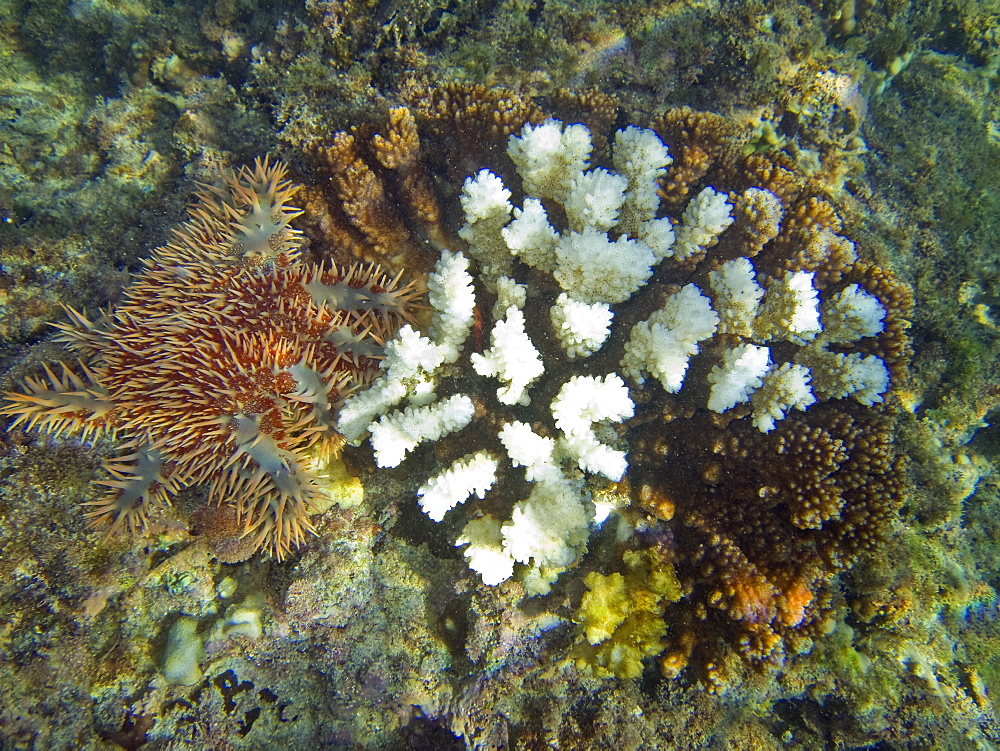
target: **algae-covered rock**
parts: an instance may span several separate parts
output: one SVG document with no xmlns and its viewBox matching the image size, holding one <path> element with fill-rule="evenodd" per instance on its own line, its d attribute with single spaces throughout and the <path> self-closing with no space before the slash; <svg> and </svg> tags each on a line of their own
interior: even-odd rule
<svg viewBox="0 0 1000 751">
<path fill-rule="evenodd" d="M 203 641 L 198 632 L 198 619 L 185 616 L 177 620 L 169 630 L 163 658 L 163 674 L 170 683 L 188 686 L 194 685 L 202 680 L 203 674 L 199 664 L 203 657 Z"/>
</svg>

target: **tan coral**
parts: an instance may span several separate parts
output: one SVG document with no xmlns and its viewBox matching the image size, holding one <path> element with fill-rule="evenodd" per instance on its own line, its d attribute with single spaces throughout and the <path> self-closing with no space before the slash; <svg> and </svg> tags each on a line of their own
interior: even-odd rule
<svg viewBox="0 0 1000 751">
<path fill-rule="evenodd" d="M 384 182 L 363 159 L 354 135 L 345 132 L 335 133 L 328 145 L 320 147 L 315 151 L 329 171 L 340 204 L 353 225 L 380 254 L 388 254 L 410 239 L 410 234 L 387 192 Z"/>
<path fill-rule="evenodd" d="M 446 246 L 449 240 L 441 225 L 441 210 L 428 173 L 420 161 L 420 141 L 415 120 L 407 107 L 398 107 L 390 110 L 388 136 L 384 137 L 378 134 L 373 137 L 373 146 L 376 157 L 383 167 L 394 171 L 400 196 L 414 218 L 428 237 L 439 249 Z"/>
<path fill-rule="evenodd" d="M 667 111 L 651 123 L 651 127 L 669 148 L 673 161 L 661 183 L 661 197 L 668 206 L 683 206 L 689 196 L 727 151 L 735 148 L 733 141 L 739 131 L 727 119 L 713 113 L 695 111 L 687 107 L 679 107 Z"/>
</svg>

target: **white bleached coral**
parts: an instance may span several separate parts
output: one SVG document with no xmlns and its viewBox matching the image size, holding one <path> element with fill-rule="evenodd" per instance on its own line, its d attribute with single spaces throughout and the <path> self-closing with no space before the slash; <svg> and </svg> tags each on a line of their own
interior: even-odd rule
<svg viewBox="0 0 1000 751">
<path fill-rule="evenodd" d="M 381 467 L 395 467 L 419 444 L 426 441 L 434 441 L 465 426 L 471 421 L 474 411 L 472 400 L 466 395 L 456 394 L 446 399 L 426 406 L 410 407 L 402 411 L 397 410 L 385 415 L 369 427 L 377 465 Z"/>
<path fill-rule="evenodd" d="M 570 229 L 578 233 L 589 227 L 605 232 L 617 224 L 620 210 L 625 198 L 628 181 L 620 175 L 599 168 L 588 171 L 573 179 L 564 205 Z"/>
<path fill-rule="evenodd" d="M 524 314 L 514 306 L 506 310 L 506 319 L 496 322 L 491 333 L 491 347 L 482 354 L 474 353 L 471 357 L 472 366 L 479 375 L 497 378 L 508 385 L 497 390 L 498 399 L 501 403 L 526 405 L 531 402 L 526 389 L 544 372 L 544 366 L 538 352 L 525 331 Z"/>
<path fill-rule="evenodd" d="M 495 586 L 512 577 L 515 560 L 504 548 L 504 542 L 501 530 L 501 522 L 491 515 L 485 515 L 468 521 L 456 542 L 456 546 L 467 546 L 464 554 L 471 569 L 479 573 L 485 585 Z"/>
<path fill-rule="evenodd" d="M 550 312 L 554 331 L 569 358 L 585 357 L 599 350 L 609 335 L 613 315 L 607 303 L 597 303 L 590 305 L 573 300 L 565 293 L 561 293 Z"/>
<path fill-rule="evenodd" d="M 588 539 L 591 519 L 580 492 L 563 478 L 546 478 L 533 484 L 529 497 L 515 504 L 511 520 L 501 527 L 505 549 L 516 562 L 550 568 L 565 568 L 572 564 Z"/>
<path fill-rule="evenodd" d="M 802 343 L 811 339 L 821 330 L 817 292 L 813 286 L 814 273 L 803 271 L 787 272 L 780 278 L 772 281 L 768 288 L 754 326 L 755 337 L 758 341 L 785 340 Z"/>
<path fill-rule="evenodd" d="M 555 458 L 555 442 L 552 438 L 540 436 L 534 432 L 528 424 L 517 421 L 504 424 L 498 436 L 514 466 L 522 466 L 526 468 L 525 478 L 529 481 L 534 481 L 558 471 Z"/>
<path fill-rule="evenodd" d="M 666 173 L 666 168 L 672 161 L 667 148 L 653 131 L 629 126 L 617 133 L 614 146 L 613 163 L 617 172 L 628 180 L 625 202 L 621 208 L 618 230 L 631 234 L 638 234 L 643 224 L 655 218 L 659 205 L 659 179 Z"/>
<path fill-rule="evenodd" d="M 722 363 L 713 367 L 707 378 L 712 385 L 708 405 L 709 410 L 722 413 L 739 403 L 747 401 L 753 391 L 762 385 L 764 376 L 770 363 L 770 356 L 768 348 L 745 344 L 724 351 Z"/>
<path fill-rule="evenodd" d="M 772 365 L 765 375 L 761 386 L 751 394 L 750 400 L 753 408 L 752 423 L 762 432 L 770 432 L 775 426 L 775 422 L 784 418 L 789 410 L 793 408 L 803 410 L 816 401 L 810 386 L 810 374 L 808 369 L 801 365 L 784 363 L 779 366 Z"/>
<path fill-rule="evenodd" d="M 610 373 L 602 379 L 591 376 L 575 376 L 563 385 L 552 403 L 552 413 L 556 426 L 565 435 L 560 444 L 562 451 L 585 471 L 603 475 L 614 481 L 619 481 L 627 468 L 625 452 L 616 450 L 599 442 L 593 427 L 595 423 L 608 421 L 619 422 L 633 415 L 634 405 L 622 380 L 616 373 Z"/>
<path fill-rule="evenodd" d="M 444 361 L 449 349 L 438 345 L 413 330 L 411 326 L 405 324 L 397 333 L 396 337 L 386 343 L 384 359 L 382 363 L 383 374 L 368 388 L 350 397 L 341 408 L 337 427 L 348 442 L 355 442 L 362 438 L 370 425 L 378 416 L 383 415 L 405 398 L 420 395 L 416 403 L 425 402 L 434 397 L 433 390 L 435 382 L 434 373 Z"/>
<path fill-rule="evenodd" d="M 523 262 L 542 271 L 551 272 L 556 268 L 555 246 L 560 236 L 549 223 L 547 214 L 540 200 L 530 197 L 525 199 L 523 207 L 514 209 L 514 219 L 500 231 L 511 253 L 518 256 Z"/>
<path fill-rule="evenodd" d="M 882 401 L 889 385 L 889 372 L 883 361 L 874 355 L 865 356 L 856 352 L 850 354 L 831 352 L 816 344 L 803 348 L 796 354 L 795 361 L 807 367 L 812 374 L 813 388 L 819 399 L 837 399 L 852 396 L 862 404 L 869 406 Z"/>
<path fill-rule="evenodd" d="M 823 330 L 822 339 L 827 342 L 836 343 L 848 343 L 857 341 L 862 338 L 875 336 L 884 330 L 885 307 L 872 295 L 856 284 L 852 284 L 834 295 L 822 308 Z"/>
<path fill-rule="evenodd" d="M 572 232 L 561 237 L 556 246 L 557 265 L 554 276 L 562 288 L 575 299 L 588 304 L 604 302 L 614 304 L 623 302 L 647 282 L 652 273 L 652 267 L 657 260 L 652 251 L 646 244 L 623 235 L 611 242 L 607 234 L 594 228 L 588 228 L 581 232 Z"/>
<path fill-rule="evenodd" d="M 669 218 L 654 218 L 658 206 L 657 181 L 669 159 L 664 145 L 652 131 L 631 128 L 616 134 L 617 173 L 601 168 L 584 172 L 590 148 L 589 134 L 583 126 L 575 125 L 564 128 L 560 122 L 551 120 L 539 126 L 525 125 L 520 134 L 509 138 L 508 152 L 518 169 L 527 197 L 521 209 L 514 209 L 514 219 L 500 231 L 510 253 L 538 270 L 554 273 L 557 283 L 573 298 L 586 304 L 624 302 L 649 279 L 654 265 L 670 254 L 675 235 Z M 565 210 L 568 226 L 560 235 L 551 225 L 540 198 L 555 199 Z"/>
<path fill-rule="evenodd" d="M 690 357 L 697 353 L 699 343 L 715 334 L 719 319 L 707 299 L 694 284 L 689 284 L 668 298 L 662 309 L 633 327 L 621 364 L 624 372 L 638 383 L 645 383 L 644 372 L 656 377 L 668 392 L 678 392 L 682 386 Z"/>
<path fill-rule="evenodd" d="M 424 460 L 445 461 L 419 489 L 420 505 L 435 522 L 460 505 L 467 520 L 456 542 L 486 584 L 497 584 L 516 574 L 528 594 L 541 593 L 585 551 L 602 490 L 623 479 L 628 468 L 628 447 L 618 426 L 635 412 L 631 394 L 617 372 L 598 377 L 573 373 L 571 359 L 591 356 L 595 368 L 603 368 L 617 348 L 623 348 L 619 371 L 638 384 L 655 377 L 667 392 L 693 394 L 666 398 L 672 415 L 699 408 L 721 413 L 748 402 L 737 414 L 762 432 L 772 431 L 792 410 L 804 410 L 818 400 L 849 396 L 867 405 L 879 401 L 888 385 L 888 371 L 879 358 L 853 351 L 853 343 L 882 331 L 885 307 L 857 284 L 834 292 L 827 277 L 817 291 L 813 272 L 777 269 L 765 247 L 775 236 L 782 220 L 782 203 L 774 194 L 755 188 L 733 197 L 708 186 L 688 202 L 679 221 L 660 214 L 659 182 L 671 157 L 655 132 L 630 127 L 616 134 L 610 168 L 587 169 L 592 143 L 584 125 L 527 125 L 507 143 L 525 196 L 521 207 L 510 206 L 510 192 L 495 174 L 483 170 L 465 182 L 461 199 L 466 218 L 461 234 L 479 265 L 476 283 L 495 295 L 489 348 L 462 358 L 477 301 L 464 256 L 446 251 L 428 282 L 433 313 L 429 339 L 404 326 L 387 345 L 383 374 L 370 388 L 345 400 L 340 427 L 355 442 L 369 430 L 379 466 L 395 466 L 422 440 L 431 440 L 471 422 L 474 412 L 485 416 Z M 657 279 L 657 295 L 666 294 L 662 307 L 626 331 L 615 329 L 616 313 L 629 318 L 649 308 L 651 294 L 632 308 L 617 309 L 650 281 L 659 263 L 667 265 Z M 748 257 L 732 257 L 736 243 L 725 242 L 712 269 L 691 270 L 735 221 L 741 222 L 732 234 L 763 261 L 760 275 Z M 530 490 L 512 497 L 504 478 L 520 474 Z M 842 242 L 835 234 L 817 240 L 810 239 L 818 250 Z M 498 378 L 496 397 L 476 378 Z M 470 443 L 472 452 L 456 460 L 448 454 Z M 438 387 L 461 392 L 437 402 Z M 499 441 L 510 463 L 488 450 Z M 531 401 L 538 394 L 556 394 L 547 405 Z M 486 495 L 491 515 L 470 497 Z M 754 221 L 754 210 L 767 212 L 766 220 Z"/>
<path fill-rule="evenodd" d="M 734 222 L 732 214 L 732 207 L 725 194 L 718 192 L 713 187 L 706 187 L 688 204 L 683 213 L 680 225 L 677 230 L 672 257 L 678 260 L 685 260 L 694 255 L 698 255 L 716 244 L 721 233 Z"/>
<path fill-rule="evenodd" d="M 492 316 L 495 321 L 504 318 L 506 311 L 511 307 L 523 310 L 527 300 L 527 292 L 526 285 L 516 283 L 512 278 L 504 276 L 497 279 L 497 298 L 492 311 Z"/>
<path fill-rule="evenodd" d="M 754 269 L 749 259 L 742 257 L 724 263 L 718 270 L 709 273 L 709 284 L 714 294 L 714 304 L 720 320 L 720 332 L 747 338 L 752 336 L 759 305 L 764 295 L 764 291 L 756 281 Z"/>
<path fill-rule="evenodd" d="M 482 170 L 476 175 L 465 180 L 461 197 L 461 201 L 465 217 L 465 224 L 459 229 L 459 236 L 468 243 L 470 253 L 480 262 L 486 281 L 489 285 L 500 275 L 509 275 L 511 267 L 511 255 L 500 230 L 508 223 L 512 208 L 509 200 L 511 193 L 497 176 L 488 170 Z"/>
<path fill-rule="evenodd" d="M 446 349 L 444 362 L 452 363 L 458 359 L 460 349 L 473 326 L 475 299 L 471 276 L 468 272 L 468 259 L 460 253 L 444 251 L 433 272 L 428 278 L 428 299 L 434 310 L 430 331 L 431 336 L 438 345 Z"/>
<path fill-rule="evenodd" d="M 462 457 L 452 463 L 448 469 L 433 477 L 420 487 L 417 493 L 422 510 L 434 521 L 440 522 L 448 511 L 458 505 L 463 503 L 474 493 L 480 500 L 496 481 L 497 460 L 484 451 Z"/>
<path fill-rule="evenodd" d="M 588 163 L 592 145 L 589 130 L 583 125 L 577 124 L 564 127 L 560 121 L 551 119 L 538 126 L 526 124 L 518 136 L 511 136 L 507 151 L 522 178 L 526 194 L 540 198 L 551 198 L 561 202 L 565 200 L 573 180 L 582 173 Z"/>
</svg>

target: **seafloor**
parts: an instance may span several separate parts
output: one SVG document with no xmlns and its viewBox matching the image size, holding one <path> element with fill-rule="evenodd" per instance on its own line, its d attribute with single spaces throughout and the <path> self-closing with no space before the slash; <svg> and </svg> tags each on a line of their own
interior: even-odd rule
<svg viewBox="0 0 1000 751">
<path fill-rule="evenodd" d="M 111 537 L 87 524 L 80 505 L 101 498 L 102 460 L 114 453 L 114 442 L 15 430 L 0 434 L 0 749 L 344 748 L 625 749 L 682 748 L 992 748 L 1000 744 L 996 699 L 1000 694 L 1000 495 L 993 471 L 1000 445 L 992 424 L 1000 406 L 1000 242 L 1000 4 L 991 0 L 634 0 L 365 0 L 285 2 L 129 0 L 0 0 L 0 386 L 9 391 L 65 355 L 48 324 L 64 320 L 63 304 L 92 311 L 112 306 L 151 249 L 169 241 L 199 181 L 268 153 L 291 164 L 293 179 L 309 174 L 309 150 L 336 132 L 383 122 L 388 107 L 416 101 L 446 81 L 500 88 L 544 105 L 571 90 L 615 99 L 620 125 L 684 105 L 757 127 L 756 150 L 811 168 L 865 258 L 891 271 L 914 295 L 905 372 L 894 373 L 893 451 L 909 460 L 891 515 L 857 561 L 828 580 L 823 624 L 770 661 L 749 658 L 739 628 L 716 627 L 687 664 L 647 657 L 638 677 L 605 676 L 573 657 L 586 572 L 614 569 L 615 540 L 595 534 L 589 554 L 545 597 L 524 597 L 520 582 L 485 588 L 449 540 L 414 510 L 413 490 L 422 479 L 376 469 L 366 447 L 348 450 L 330 480 L 337 502 L 314 520 L 319 534 L 281 563 L 259 555 L 241 563 L 223 564 L 188 521 L 205 494 L 192 487 L 142 535 Z M 670 613 L 688 613 L 681 593 L 662 613 L 668 640 L 677 634 Z M 454 198 L 449 169 L 432 169 L 438 188 Z"/>
</svg>

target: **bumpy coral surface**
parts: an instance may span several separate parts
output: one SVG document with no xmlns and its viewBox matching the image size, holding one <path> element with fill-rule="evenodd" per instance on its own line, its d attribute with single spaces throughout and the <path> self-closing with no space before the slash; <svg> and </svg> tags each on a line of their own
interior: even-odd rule
<svg viewBox="0 0 1000 751">
<path fill-rule="evenodd" d="M 752 134 L 721 117 L 682 109 L 653 117 L 646 128 L 611 129 L 603 100 L 556 98 L 565 126 L 525 98 L 453 86 L 426 96 L 419 108 L 390 110 L 385 128 L 361 127 L 308 150 L 317 170 L 330 176 L 306 196 L 311 215 L 300 219 L 283 167 L 262 163 L 204 189 L 172 243 L 155 251 L 115 311 L 94 321 L 75 310 L 60 336 L 81 358 L 7 396 L 15 425 L 121 435 L 126 453 L 106 464 L 111 492 L 89 515 L 117 527 L 142 528 L 153 510 L 186 485 L 207 482 L 224 513 L 201 514 L 199 524 L 210 538 L 238 524 L 245 541 L 237 559 L 262 546 L 279 559 L 303 541 L 319 488 L 309 462 L 369 433 L 379 469 L 407 485 L 434 522 L 442 523 L 485 585 L 515 579 L 526 594 L 544 594 L 590 568 L 580 620 L 589 623 L 601 597 L 621 615 L 572 654 L 591 675 L 639 676 L 644 659 L 661 654 L 660 672 L 675 677 L 690 663 L 704 688 L 723 689 L 737 653 L 754 664 L 777 666 L 823 632 L 839 598 L 836 575 L 878 544 L 903 497 L 903 472 L 892 442 L 893 387 L 906 378 L 908 291 L 885 270 L 861 260 L 832 203 L 787 160 L 744 148 Z M 427 338 L 410 326 L 417 288 L 360 261 L 385 257 L 423 269 L 441 257 L 427 283 L 434 312 Z M 592 533 L 613 512 L 623 543 L 615 560 L 595 571 L 587 556 Z M 293 220 L 302 221 L 319 257 L 341 251 L 359 261 L 349 268 L 305 259 Z M 640 555 L 671 575 L 669 593 L 633 572 Z M 459 177 L 452 186 L 430 167 L 431 159 Z"/>
<path fill-rule="evenodd" d="M 96 521 L 136 531 L 145 527 L 151 514 L 184 486 L 209 482 L 214 503 L 232 506 L 243 534 L 243 557 L 261 547 L 280 559 L 312 530 L 309 518 L 317 491 L 310 467 L 311 459 L 334 451 L 339 440 L 332 428 L 336 404 L 371 376 L 384 338 L 409 316 L 415 289 L 383 274 L 377 266 L 309 264 L 299 256 L 303 238 L 290 224 L 301 212 L 289 203 L 299 188 L 286 179 L 285 166 L 265 161 L 225 176 L 219 186 L 205 186 L 171 243 L 154 251 L 114 311 L 93 320 L 73 309 L 59 337 L 79 358 L 27 379 L 23 393 L 8 393 L 4 414 L 17 416 L 11 427 L 26 425 L 58 434 L 76 430 L 86 437 L 109 433 L 123 440 L 123 455 L 107 462 L 109 494 L 87 514 Z"/>
<path fill-rule="evenodd" d="M 683 596 L 662 608 L 663 639 L 648 642 L 646 655 L 665 649 L 660 669 L 674 676 L 690 663 L 698 680 L 711 691 L 725 687 L 737 653 L 756 665 L 778 666 L 824 631 L 839 601 L 836 575 L 878 547 L 905 494 L 904 468 L 893 442 L 894 387 L 906 382 L 910 291 L 886 270 L 862 260 L 829 196 L 783 155 L 765 156 L 748 146 L 753 133 L 720 116 L 678 108 L 651 119 L 648 129 L 605 130 L 591 138 L 582 123 L 601 119 L 578 100 L 563 126 L 522 107 L 523 130 L 504 120 L 509 161 L 495 149 L 461 149 L 446 163 L 468 165 L 461 200 L 465 222 L 458 232 L 475 261 L 478 310 L 493 309 L 494 326 L 476 324 L 455 365 L 439 371 L 443 357 L 409 370 L 418 377 L 392 398 L 426 401 L 461 390 L 472 393 L 477 410 L 448 429 L 459 433 L 407 459 L 407 472 L 436 475 L 420 492 L 448 482 L 447 501 L 437 513 L 487 583 L 519 579 L 529 593 L 546 592 L 560 571 L 586 563 L 587 530 L 608 511 L 603 501 L 630 491 L 633 509 L 618 511 L 642 532 L 627 544 L 635 550 L 653 545 L 677 573 Z M 629 376 L 635 409 L 592 418 L 583 441 L 559 421 L 567 409 L 589 409 L 565 388 L 579 380 L 596 392 L 601 376 L 617 370 Z M 446 153 L 469 127 L 467 109 L 451 104 L 416 120 L 426 128 L 421 150 Z M 458 488 L 457 466 L 470 473 L 470 446 L 492 457 L 487 471 Z M 414 362 L 443 341 L 434 333 L 409 355 Z M 584 353 L 572 344 L 575 325 L 594 339 Z M 496 400 L 476 376 L 494 376 L 502 382 Z M 588 317 L 613 318 L 609 339 Z M 442 222 L 454 214 L 446 192 L 440 199 Z M 489 139 L 501 139 L 486 116 L 480 126 Z M 599 477 L 619 480 L 629 466 L 619 489 Z"/>
</svg>

